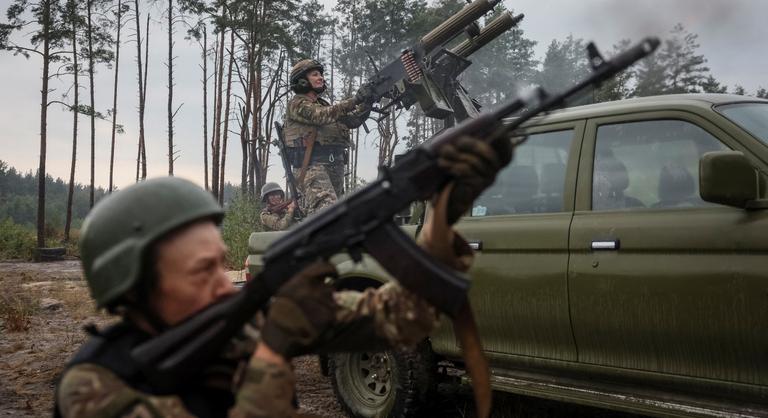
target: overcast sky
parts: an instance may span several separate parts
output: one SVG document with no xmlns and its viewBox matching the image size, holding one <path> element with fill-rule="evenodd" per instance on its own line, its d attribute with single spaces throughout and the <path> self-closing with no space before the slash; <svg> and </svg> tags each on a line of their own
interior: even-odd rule
<svg viewBox="0 0 768 418">
<path fill-rule="evenodd" d="M 760 86 L 768 88 L 768 52 L 765 44 L 768 39 L 768 0 L 506 0 L 504 5 L 526 15 L 522 25 L 527 37 L 537 41 L 536 54 L 540 59 L 553 39 L 563 40 L 567 35 L 595 41 L 604 51 L 623 38 L 637 40 L 646 35 L 665 36 L 676 23 L 682 23 L 689 31 L 699 35 L 700 50 L 709 60 L 708 65 L 716 78 L 731 87 L 739 83 L 752 95 Z M 23 171 L 36 170 L 39 158 L 40 60 L 34 57 L 29 59 L 2 52 L 0 59 L 0 159 Z M 199 48 L 184 40 L 180 29 L 176 44 L 176 81 L 174 103 L 183 105 L 174 124 L 178 155 L 176 174 L 202 184 L 202 95 L 200 85 Z M 159 25 L 153 25 L 151 32 L 148 104 L 147 114 L 148 164 L 150 177 L 167 174 L 166 97 L 166 71 L 163 64 L 167 53 Z M 138 133 L 135 67 L 135 44 L 126 44 L 121 49 L 118 119 L 127 129 L 117 140 L 115 177 L 118 186 L 123 187 L 133 182 L 135 174 L 136 144 Z M 71 114 L 52 104 L 49 114 L 47 172 L 53 176 L 68 179 L 72 136 Z M 96 184 L 106 186 L 108 178 L 110 123 L 96 121 Z M 89 121 L 81 116 L 76 181 L 86 184 L 89 180 Z M 97 81 L 96 109 L 104 111 L 111 106 L 112 71 L 100 66 Z M 360 151 L 359 174 L 371 180 L 376 174 L 375 162 L 377 153 L 369 139 Z M 238 138 L 234 138 L 228 151 L 227 179 L 238 183 L 241 157 Z M 60 99 L 66 84 L 53 82 L 51 100 Z M 278 166 L 270 171 L 270 180 L 280 180 L 283 170 Z M 0 0 L 1 21 L 12 0 Z M 87 89 L 82 89 L 81 103 L 87 103 Z M 153 9 L 153 19 L 161 16 L 162 10 Z M 325 0 L 328 9 L 336 2 Z"/>
</svg>

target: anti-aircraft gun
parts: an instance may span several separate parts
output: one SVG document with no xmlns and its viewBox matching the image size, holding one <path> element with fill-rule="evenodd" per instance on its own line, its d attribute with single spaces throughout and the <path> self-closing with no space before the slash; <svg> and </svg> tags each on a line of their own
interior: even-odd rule
<svg viewBox="0 0 768 418">
<path fill-rule="evenodd" d="M 382 115 L 377 121 L 386 116 L 391 108 L 408 108 L 417 103 L 427 117 L 446 120 L 446 126 L 452 126 L 455 122 L 478 115 L 479 105 L 471 99 L 456 78 L 472 63 L 468 58 L 475 52 L 522 20 L 523 15 L 514 16 L 509 12 L 504 12 L 480 30 L 476 20 L 494 8 L 501 0 L 475 0 L 465 6 L 458 12 L 422 37 L 417 43 L 402 51 L 400 56 L 379 70 L 374 67 L 375 73 L 368 82 L 374 93 L 374 102 L 379 103 L 384 99 L 388 99 L 387 103 L 374 108 L 373 111 Z M 469 34 L 470 38 L 447 50 L 444 46 L 465 31 Z"/>
</svg>

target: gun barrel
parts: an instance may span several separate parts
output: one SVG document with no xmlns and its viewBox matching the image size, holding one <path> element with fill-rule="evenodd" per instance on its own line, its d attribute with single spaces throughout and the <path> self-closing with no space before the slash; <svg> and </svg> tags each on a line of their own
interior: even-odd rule
<svg viewBox="0 0 768 418">
<path fill-rule="evenodd" d="M 511 12 L 507 11 L 494 19 L 486 25 L 482 29 L 478 35 L 470 39 L 464 41 L 452 49 L 451 52 L 464 58 L 468 57 L 491 41 L 519 23 L 523 19 L 524 15 L 513 16 Z"/>
<path fill-rule="evenodd" d="M 466 5 L 458 12 L 421 38 L 421 43 L 424 49 L 424 53 L 427 54 L 447 41 L 485 13 L 493 9 L 501 0 L 474 0 L 473 2 Z"/>
</svg>

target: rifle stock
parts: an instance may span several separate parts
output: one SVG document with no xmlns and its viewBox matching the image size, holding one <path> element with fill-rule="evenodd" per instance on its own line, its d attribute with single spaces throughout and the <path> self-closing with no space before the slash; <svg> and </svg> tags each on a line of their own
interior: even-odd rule
<svg viewBox="0 0 768 418">
<path fill-rule="evenodd" d="M 290 190 L 291 198 L 296 204 L 296 207 L 294 211 L 294 217 L 297 219 L 303 219 L 304 215 L 299 206 L 299 200 L 301 197 L 299 190 L 299 186 L 293 173 L 291 164 L 288 159 L 287 150 L 287 145 L 285 142 L 283 127 L 279 122 L 275 122 L 274 124 L 277 135 L 277 140 L 275 144 L 278 148 L 283 165 L 288 186 Z M 286 205 L 291 202 L 289 200 Z"/>
<path fill-rule="evenodd" d="M 535 116 L 562 104 L 565 100 L 589 86 L 598 85 L 655 50 L 659 43 L 657 38 L 649 38 L 610 61 L 603 60 L 593 45 L 589 48 L 594 70 L 591 75 L 559 95 L 514 100 L 494 111 L 485 112 L 437 135 L 433 139 L 407 154 L 392 169 L 383 169 L 378 179 L 296 226 L 269 247 L 263 257 L 265 268 L 238 293 L 209 307 L 178 325 L 135 348 L 131 353 L 148 377 L 159 387 L 171 387 L 181 385 L 204 365 L 214 361 L 224 346 L 287 280 L 312 262 L 346 250 L 355 261 L 361 260 L 363 251 L 367 251 L 406 288 L 414 292 L 451 317 L 455 317 L 465 308 L 469 283 L 464 276 L 432 259 L 393 223 L 394 215 L 415 200 L 426 199 L 441 189 L 452 178 L 437 165 L 436 152 L 445 144 L 454 142 L 464 135 L 471 135 L 489 140 L 507 139 L 510 133 Z M 503 118 L 523 109 L 527 109 L 507 125 Z"/>
</svg>

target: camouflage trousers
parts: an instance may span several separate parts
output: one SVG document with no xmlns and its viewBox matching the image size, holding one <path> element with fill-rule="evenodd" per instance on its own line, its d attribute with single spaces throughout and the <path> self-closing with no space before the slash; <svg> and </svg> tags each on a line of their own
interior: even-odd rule
<svg viewBox="0 0 768 418">
<path fill-rule="evenodd" d="M 303 198 L 301 204 L 302 211 L 308 216 L 326 207 L 333 205 L 344 193 L 344 174 L 345 166 L 341 163 L 336 164 L 310 164 L 307 168 L 303 182 L 300 186 L 303 190 Z M 298 178 L 301 168 L 294 168 L 294 175 Z"/>
</svg>

